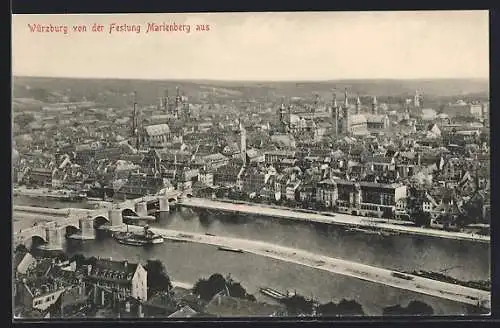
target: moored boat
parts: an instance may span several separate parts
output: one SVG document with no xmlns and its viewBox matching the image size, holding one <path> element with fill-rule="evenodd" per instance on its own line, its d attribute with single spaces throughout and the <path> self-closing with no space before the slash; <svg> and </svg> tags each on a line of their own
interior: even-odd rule
<svg viewBox="0 0 500 328">
<path fill-rule="evenodd" d="M 283 300 L 289 297 L 288 296 L 288 295 L 271 288 L 267 287 L 264 287 L 259 290 L 262 294 L 277 300 Z"/>
<path fill-rule="evenodd" d="M 407 280 L 414 280 L 414 277 L 404 274 L 397 272 L 393 272 L 390 274 L 394 277 Z"/>
<path fill-rule="evenodd" d="M 219 245 L 218 250 L 232 252 L 239 253 L 243 253 L 245 252 L 241 249 L 238 249 L 224 246 L 220 246 Z"/>
<path fill-rule="evenodd" d="M 154 233 L 150 230 L 148 226 L 144 226 L 144 233 L 137 233 L 126 231 L 128 232 L 118 232 L 113 234 L 113 236 L 119 243 L 128 245 L 137 246 L 143 246 L 155 244 L 160 244 L 164 242 L 164 238 L 160 235 Z M 128 231 L 128 224 L 127 229 Z"/>
</svg>

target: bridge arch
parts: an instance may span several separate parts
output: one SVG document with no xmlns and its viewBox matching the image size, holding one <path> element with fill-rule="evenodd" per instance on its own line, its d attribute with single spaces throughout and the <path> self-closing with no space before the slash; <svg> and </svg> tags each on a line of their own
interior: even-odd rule
<svg viewBox="0 0 500 328">
<path fill-rule="evenodd" d="M 136 211 L 130 208 L 123 208 L 121 214 L 122 214 L 122 218 L 128 216 L 140 216 L 135 212 Z"/>
<path fill-rule="evenodd" d="M 65 227 L 65 236 L 70 236 L 75 234 L 79 232 L 80 231 L 80 227 L 77 225 L 73 224 L 70 224 Z"/>
<path fill-rule="evenodd" d="M 31 236 L 26 238 L 23 244 L 25 245 L 27 249 L 31 249 L 36 248 L 36 247 L 47 243 L 46 236 L 42 236 L 38 234 L 35 234 Z"/>
<path fill-rule="evenodd" d="M 104 216 L 100 215 L 102 216 L 98 216 L 93 219 L 94 227 L 94 228 L 98 228 L 104 225 L 108 225 L 110 222 L 108 218 Z"/>
<path fill-rule="evenodd" d="M 184 195 L 188 198 L 192 198 L 193 196 L 194 195 L 190 192 L 189 192 Z"/>
</svg>

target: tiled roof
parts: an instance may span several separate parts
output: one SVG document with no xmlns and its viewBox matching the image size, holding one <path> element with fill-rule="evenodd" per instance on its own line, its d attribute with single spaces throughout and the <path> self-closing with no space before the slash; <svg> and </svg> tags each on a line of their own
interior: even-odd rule
<svg viewBox="0 0 500 328">
<path fill-rule="evenodd" d="M 211 154 L 203 157 L 203 160 L 206 161 L 212 161 L 223 160 L 228 159 L 225 156 L 219 153 L 214 153 L 216 154 Z"/>
<path fill-rule="evenodd" d="M 371 114 L 364 114 L 366 118 L 367 122 L 372 123 L 383 123 L 385 120 L 386 116 L 385 115 L 377 114 L 379 115 Z"/>
<path fill-rule="evenodd" d="M 103 279 L 115 281 L 127 282 L 131 280 L 136 270 L 138 265 L 133 263 L 114 261 L 107 259 L 98 259 L 92 267 L 90 276 L 97 277 Z"/>
<path fill-rule="evenodd" d="M 370 160 L 371 162 L 376 163 L 387 163 L 385 164 L 391 163 L 392 159 L 392 157 L 387 156 L 383 156 L 377 155 L 379 156 L 373 156 Z"/>
<path fill-rule="evenodd" d="M 165 134 L 170 133 L 170 129 L 168 125 L 166 124 L 157 124 L 159 125 L 154 125 L 148 126 L 144 129 L 146 129 L 146 133 L 151 136 L 157 136 Z"/>
<path fill-rule="evenodd" d="M 187 305 L 167 317 L 178 318 L 182 318 L 191 317 L 197 314 L 197 312 L 188 306 Z"/>
</svg>

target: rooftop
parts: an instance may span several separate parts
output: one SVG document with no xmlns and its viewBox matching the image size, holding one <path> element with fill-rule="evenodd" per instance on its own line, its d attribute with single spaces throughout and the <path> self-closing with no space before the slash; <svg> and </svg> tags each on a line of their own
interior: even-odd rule
<svg viewBox="0 0 500 328">
<path fill-rule="evenodd" d="M 103 278 L 110 281 L 121 282 L 130 282 L 137 268 L 138 264 L 130 263 L 126 261 L 115 261 L 108 259 L 98 259 L 92 267 L 91 270 L 90 276 L 96 277 Z"/>
<path fill-rule="evenodd" d="M 198 314 L 197 313 L 197 312 L 190 307 L 186 305 L 179 310 L 168 316 L 168 317 L 173 318 L 181 318 L 192 317 Z"/>
<path fill-rule="evenodd" d="M 170 133 L 170 129 L 168 125 L 166 124 L 157 124 L 159 125 L 154 125 L 148 126 L 144 129 L 146 129 L 146 133 L 150 136 L 158 136 L 163 135 L 167 133 Z"/>
</svg>

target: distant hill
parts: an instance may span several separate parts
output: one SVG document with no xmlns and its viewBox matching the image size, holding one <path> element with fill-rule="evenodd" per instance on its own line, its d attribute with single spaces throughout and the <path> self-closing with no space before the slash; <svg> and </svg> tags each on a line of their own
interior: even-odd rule
<svg viewBox="0 0 500 328">
<path fill-rule="evenodd" d="M 312 98 L 314 93 L 318 93 L 321 98 L 330 99 L 334 87 L 338 95 L 342 95 L 346 87 L 352 95 L 386 97 L 404 97 L 413 95 L 417 89 L 428 99 L 467 96 L 472 96 L 482 98 L 488 98 L 489 92 L 489 81 L 485 79 L 449 79 L 415 80 L 343 80 L 334 81 L 300 82 L 217 81 L 203 80 L 190 81 L 184 80 L 138 80 L 116 79 L 89 79 L 26 77 L 13 77 L 13 98 L 21 98 L 32 99 L 43 102 L 65 97 L 71 101 L 89 100 L 116 106 L 130 104 L 132 91 L 136 90 L 138 103 L 149 104 L 156 102 L 167 88 L 171 97 L 175 97 L 175 89 L 178 85 L 184 94 L 194 100 L 214 98 L 232 100 L 247 100 L 254 99 L 275 101 L 282 97 L 288 98 L 293 97 Z"/>
</svg>

